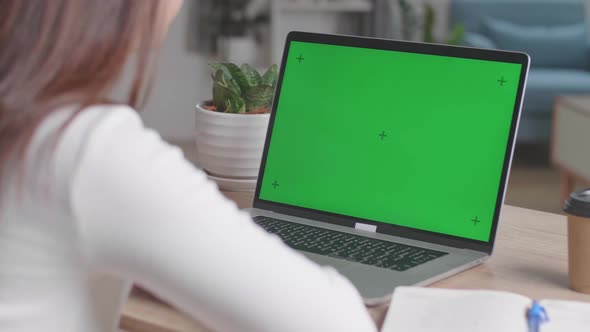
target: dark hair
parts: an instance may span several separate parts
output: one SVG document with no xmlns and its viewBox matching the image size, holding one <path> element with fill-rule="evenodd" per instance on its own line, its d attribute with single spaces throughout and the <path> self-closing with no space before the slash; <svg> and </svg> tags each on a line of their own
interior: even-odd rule
<svg viewBox="0 0 590 332">
<path fill-rule="evenodd" d="M 147 95 L 154 70 L 151 56 L 160 37 L 157 30 L 160 0 L 0 0 L 0 183 L 8 160 L 15 158 L 21 160 L 39 124 L 49 115 L 66 105 L 78 106 L 77 110 L 64 127 L 85 107 L 106 102 L 108 94 L 119 78 L 130 55 L 136 52 L 137 58 L 135 77 L 129 92 L 128 104 L 136 109 Z"/>
</svg>

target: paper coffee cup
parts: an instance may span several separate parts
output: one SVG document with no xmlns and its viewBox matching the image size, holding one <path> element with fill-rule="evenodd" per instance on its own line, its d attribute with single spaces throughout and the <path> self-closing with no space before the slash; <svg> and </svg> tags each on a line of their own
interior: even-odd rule
<svg viewBox="0 0 590 332">
<path fill-rule="evenodd" d="M 581 191 L 572 193 L 569 198 L 565 201 L 564 210 L 568 215 L 568 267 L 570 286 L 573 290 L 584 293 L 590 294 L 590 188 Z"/>
</svg>

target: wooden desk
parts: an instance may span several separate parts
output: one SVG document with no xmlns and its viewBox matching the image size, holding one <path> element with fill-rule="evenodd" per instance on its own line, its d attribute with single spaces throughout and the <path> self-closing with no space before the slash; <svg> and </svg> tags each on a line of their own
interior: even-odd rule
<svg viewBox="0 0 590 332">
<path fill-rule="evenodd" d="M 484 264 L 434 284 L 430 287 L 473 289 L 489 289 L 516 292 L 535 299 L 549 298 L 573 300 L 590 302 L 590 296 L 574 292 L 568 289 L 566 220 L 564 216 L 509 206 L 505 206 L 501 216 L 496 248 L 490 260 Z M 208 330 L 166 305 L 139 291 L 133 291 L 122 318 L 121 325 L 128 332 L 159 332 L 188 331 L 203 332 Z M 252 193 L 225 193 L 228 197 L 236 201 L 241 208 L 251 205 Z"/>
</svg>

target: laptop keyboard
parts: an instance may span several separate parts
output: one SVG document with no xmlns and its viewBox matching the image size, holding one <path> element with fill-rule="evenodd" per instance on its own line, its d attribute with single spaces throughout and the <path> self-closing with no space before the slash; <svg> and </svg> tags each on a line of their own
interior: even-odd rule
<svg viewBox="0 0 590 332">
<path fill-rule="evenodd" d="M 290 222 L 263 216 L 255 216 L 254 221 L 270 233 L 278 235 L 288 246 L 297 250 L 343 259 L 363 264 L 399 271 L 404 271 L 442 256 L 449 253 L 397 243 L 380 240 L 322 228 Z"/>
</svg>

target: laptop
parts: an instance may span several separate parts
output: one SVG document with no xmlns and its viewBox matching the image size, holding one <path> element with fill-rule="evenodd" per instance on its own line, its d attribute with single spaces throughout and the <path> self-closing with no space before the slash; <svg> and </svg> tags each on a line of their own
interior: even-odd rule
<svg viewBox="0 0 590 332">
<path fill-rule="evenodd" d="M 365 298 L 380 298 L 390 295 L 396 286 L 429 284 L 484 262 L 492 253 L 511 163 L 529 64 L 529 57 L 522 53 L 346 36 L 292 32 L 287 37 L 252 209 L 247 209 L 255 222 L 270 232 L 276 234 L 288 245 L 319 264 L 332 266 L 351 281 Z"/>
</svg>

